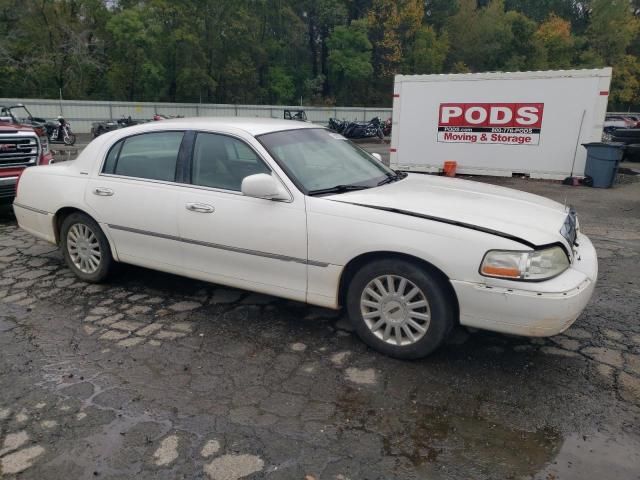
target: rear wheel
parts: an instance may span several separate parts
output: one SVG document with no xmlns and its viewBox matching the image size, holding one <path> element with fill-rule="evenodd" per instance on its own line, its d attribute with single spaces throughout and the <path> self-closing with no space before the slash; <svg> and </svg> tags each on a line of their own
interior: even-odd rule
<svg viewBox="0 0 640 480">
<path fill-rule="evenodd" d="M 426 269 L 404 260 L 389 259 L 375 262 L 366 265 L 357 272 L 350 283 L 347 294 L 347 309 L 355 330 L 363 341 L 373 348 L 389 356 L 404 359 L 414 359 L 424 357 L 436 349 L 446 338 L 455 323 L 455 309 L 450 294 L 439 275 Z"/>
<path fill-rule="evenodd" d="M 108 241 L 98 224 L 88 215 L 81 213 L 73 213 L 64 219 L 60 234 L 62 251 L 67 264 L 77 277 L 87 282 L 98 283 L 106 279 L 113 265 L 113 259 Z"/>
</svg>

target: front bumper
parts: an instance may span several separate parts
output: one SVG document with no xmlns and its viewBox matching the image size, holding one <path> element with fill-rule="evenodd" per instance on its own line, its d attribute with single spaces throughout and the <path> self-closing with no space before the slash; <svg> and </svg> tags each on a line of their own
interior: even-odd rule
<svg viewBox="0 0 640 480">
<path fill-rule="evenodd" d="M 573 262 L 569 269 L 557 277 L 538 283 L 502 281 L 500 286 L 460 281 L 451 281 L 456 292 L 460 308 L 460 323 L 466 326 L 523 336 L 551 336 L 563 332 L 578 318 L 591 298 L 597 280 L 598 268 L 596 252 L 588 237 L 578 233 L 577 241 L 579 246 Z"/>
<path fill-rule="evenodd" d="M 11 202 L 15 196 L 16 190 L 16 185 L 18 176 L 11 176 L 9 177 L 0 177 L 0 203 L 5 204 Z"/>
</svg>

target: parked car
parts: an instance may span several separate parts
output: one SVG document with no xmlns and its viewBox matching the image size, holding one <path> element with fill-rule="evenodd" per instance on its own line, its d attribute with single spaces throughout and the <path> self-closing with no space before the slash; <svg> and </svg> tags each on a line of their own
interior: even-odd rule
<svg viewBox="0 0 640 480">
<path fill-rule="evenodd" d="M 307 116 L 305 111 L 301 109 L 299 110 L 295 110 L 285 109 L 284 112 L 284 119 L 289 120 L 293 120 L 305 122 L 308 122 Z"/>
<path fill-rule="evenodd" d="M 49 150 L 47 135 L 43 126 L 34 125 L 30 122 L 24 123 L 13 115 L 11 107 L 0 107 L 0 204 L 9 204 L 14 198 L 18 179 L 21 173 L 25 168 L 38 165 L 47 165 L 53 162 L 53 157 Z"/>
<path fill-rule="evenodd" d="M 637 121 L 630 117 L 621 115 L 616 115 L 608 114 L 605 116 L 604 127 L 604 131 L 607 132 L 617 129 L 622 128 L 633 128 L 637 125 Z"/>
<path fill-rule="evenodd" d="M 70 123 L 64 119 L 63 115 L 59 115 L 56 119 L 47 119 L 40 117 L 34 117 L 24 104 L 18 104 L 8 107 L 1 107 L 2 111 L 1 115 L 7 117 L 12 117 L 14 122 L 20 123 L 26 125 L 39 129 L 43 129 L 46 133 L 49 144 L 58 143 L 68 145 L 73 145 L 76 140 L 76 136 L 71 130 Z"/>
<path fill-rule="evenodd" d="M 103 282 L 118 261 L 334 309 L 345 308 L 359 336 L 371 347 L 397 358 L 419 358 L 438 348 L 457 324 L 519 335 L 546 336 L 561 333 L 575 321 L 591 297 L 597 277 L 597 255 L 589 239 L 581 233 L 575 212 L 569 207 L 535 195 L 472 181 L 392 171 L 371 155 L 332 131 L 306 123 L 269 119 L 190 119 L 155 122 L 109 133 L 91 142 L 75 161 L 44 168 L 31 168 L 24 171 L 14 209 L 20 228 L 59 246 L 70 269 L 83 281 Z"/>
<path fill-rule="evenodd" d="M 184 118 L 184 116 L 180 115 L 176 115 L 174 116 L 156 113 L 152 116 L 152 121 L 159 121 L 174 118 Z"/>
<path fill-rule="evenodd" d="M 624 144 L 624 160 L 629 161 L 640 161 L 640 129 L 636 128 L 631 129 L 617 129 L 609 134 L 605 141 Z"/>
</svg>

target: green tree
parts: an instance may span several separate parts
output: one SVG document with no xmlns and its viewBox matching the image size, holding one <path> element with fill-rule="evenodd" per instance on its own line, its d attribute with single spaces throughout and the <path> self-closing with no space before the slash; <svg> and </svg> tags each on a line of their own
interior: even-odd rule
<svg viewBox="0 0 640 480">
<path fill-rule="evenodd" d="M 448 20 L 445 29 L 450 39 L 456 39 L 452 44 L 448 60 L 450 65 L 464 63 L 473 71 L 514 70 L 527 70 L 540 68 L 545 60 L 543 46 L 535 39 L 536 24 L 521 13 L 513 11 L 505 12 L 504 0 L 493 0 L 484 7 L 476 7 L 476 0 L 461 0 L 459 11 Z"/>
<path fill-rule="evenodd" d="M 586 35 L 590 48 L 606 62 L 610 65 L 622 60 L 631 44 L 638 33 L 638 20 L 634 17 L 628 0 L 593 0 L 591 6 L 591 13 L 590 24 L 587 30 Z"/>
<path fill-rule="evenodd" d="M 627 106 L 632 103 L 638 101 L 638 76 L 640 72 L 640 64 L 637 57 L 628 53 L 638 35 L 639 20 L 634 16 L 628 0 L 593 0 L 591 6 L 590 24 L 586 31 L 585 40 L 586 48 L 580 56 L 583 65 L 594 67 L 613 66 L 613 75 L 610 102 L 614 104 Z"/>
<path fill-rule="evenodd" d="M 433 27 L 429 26 L 423 26 L 416 32 L 415 39 L 407 56 L 407 64 L 404 69 L 406 73 L 421 74 L 443 73 L 444 65 L 449 49 L 449 45 L 447 35 L 438 36 Z"/>
<path fill-rule="evenodd" d="M 579 22 L 583 20 L 585 12 L 585 2 L 573 0 L 505 0 L 505 6 L 506 10 L 512 10 L 520 12 L 529 18 L 537 22 L 541 22 L 553 15 L 572 22 Z"/>
<path fill-rule="evenodd" d="M 115 98 L 123 98 L 130 101 L 137 100 L 157 100 L 162 89 L 164 76 L 164 69 L 161 63 L 155 59 L 153 53 L 154 47 L 160 39 L 158 27 L 149 23 L 149 12 L 141 6 L 120 11 L 111 17 L 106 27 L 109 37 L 110 66 L 107 76 L 110 91 Z"/>
<path fill-rule="evenodd" d="M 545 67 L 546 57 L 546 51 L 543 43 L 536 38 L 537 23 L 518 12 L 510 11 L 505 14 L 505 21 L 508 28 L 508 36 L 510 40 L 505 39 L 505 42 L 502 47 L 504 62 L 502 69 L 510 71 L 517 71 L 538 70 Z"/>
<path fill-rule="evenodd" d="M 425 21 L 432 26 L 438 31 L 444 27 L 448 18 L 458 12 L 459 6 L 458 0 L 425 0 L 424 7 Z"/>
<path fill-rule="evenodd" d="M 535 34 L 535 38 L 543 46 L 546 56 L 546 68 L 557 69 L 566 69 L 571 67 L 575 53 L 575 40 L 572 35 L 570 22 L 555 15 L 551 14 L 546 20 L 539 25 Z"/>
<path fill-rule="evenodd" d="M 337 92 L 339 102 L 344 103 L 358 91 L 357 85 L 370 77 L 373 72 L 371 57 L 372 46 L 367 36 L 367 25 L 365 20 L 351 22 L 350 26 L 340 26 L 336 27 L 327 41 L 329 52 L 328 62 L 332 83 L 339 86 Z"/>
<path fill-rule="evenodd" d="M 344 104 L 389 105 L 394 74 L 601 67 L 608 64 L 615 68 L 610 102 L 627 106 L 640 101 L 637 84 L 640 38 L 638 31 L 640 0 L 0 0 L 0 95 L 23 97 L 57 97 L 61 88 L 65 98 L 264 103 L 291 103 L 302 97 L 313 104 Z"/>
<path fill-rule="evenodd" d="M 394 75 L 402 71 L 403 59 L 409 52 L 424 18 L 424 4 L 422 0 L 373 0 L 372 4 L 367 16 L 370 40 L 372 44 L 372 60 L 374 72 L 374 79 L 372 91 L 372 98 L 375 102 L 388 101 Z"/>
<path fill-rule="evenodd" d="M 100 0 L 59 0 L 54 2 L 16 1 L 4 0 L 0 5 L 0 26 L 4 36 L 0 48 L 1 70 L 4 74 L 0 82 L 0 86 L 13 90 L 20 96 L 36 93 L 42 96 L 58 96 L 60 89 L 67 98 L 84 98 L 94 85 L 103 67 L 99 53 L 102 47 L 99 37 L 95 34 L 103 28 L 106 10 Z"/>
<path fill-rule="evenodd" d="M 283 67 L 274 67 L 269 69 L 267 77 L 268 99 L 269 103 L 276 104 L 289 104 L 293 103 L 295 95 L 295 86 L 293 76 L 287 73 Z"/>
<path fill-rule="evenodd" d="M 611 94 L 609 98 L 610 103 L 625 109 L 640 102 L 640 62 L 637 57 L 630 55 L 626 55 L 619 60 L 614 67 L 614 74 L 612 79 Z"/>
<path fill-rule="evenodd" d="M 307 19 L 310 60 L 311 64 L 311 76 L 317 79 L 322 77 L 323 83 L 322 93 L 327 96 L 330 90 L 328 70 L 328 60 L 329 50 L 327 41 L 333 30 L 336 26 L 344 25 L 347 21 L 348 11 L 346 6 L 342 0 L 306 0 L 304 4 L 303 16 Z"/>
</svg>

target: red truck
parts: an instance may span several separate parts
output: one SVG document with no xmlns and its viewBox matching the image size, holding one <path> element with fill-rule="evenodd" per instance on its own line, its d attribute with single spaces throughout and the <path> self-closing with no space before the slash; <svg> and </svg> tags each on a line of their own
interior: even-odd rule
<svg viewBox="0 0 640 480">
<path fill-rule="evenodd" d="M 30 125 L 28 120 L 18 119 L 12 112 L 12 107 L 6 107 L 0 106 L 0 204 L 12 203 L 15 194 L 17 181 L 23 170 L 28 167 L 38 165 L 47 165 L 53 162 L 53 157 L 50 151 L 47 136 L 44 126 Z"/>
</svg>

